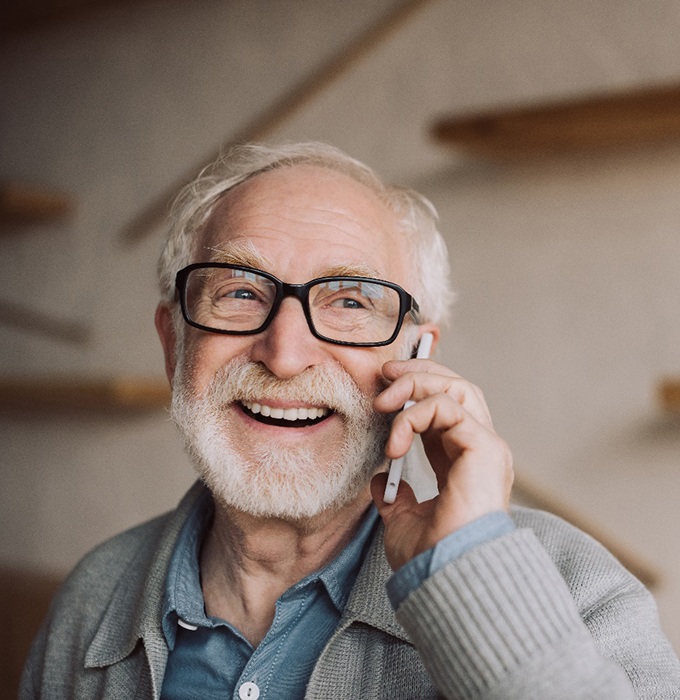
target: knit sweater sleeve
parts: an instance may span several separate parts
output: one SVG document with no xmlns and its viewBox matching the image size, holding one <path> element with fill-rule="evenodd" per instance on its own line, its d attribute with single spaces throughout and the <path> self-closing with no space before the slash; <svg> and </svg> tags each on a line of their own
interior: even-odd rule
<svg viewBox="0 0 680 700">
<path fill-rule="evenodd" d="M 396 615 L 415 643 L 424 664 L 442 694 L 448 698 L 481 698 L 575 700 L 625 700 L 629 698 L 677 698 L 680 685 L 680 664 L 660 630 L 655 605 L 647 591 L 596 542 L 560 520 L 546 524 L 540 515 L 535 523 L 537 530 L 526 526 L 470 551 L 429 578 L 401 604 Z"/>
</svg>

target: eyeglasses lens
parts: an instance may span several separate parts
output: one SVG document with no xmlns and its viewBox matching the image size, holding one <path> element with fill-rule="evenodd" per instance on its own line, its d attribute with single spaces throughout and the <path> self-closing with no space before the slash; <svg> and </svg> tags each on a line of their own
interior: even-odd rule
<svg viewBox="0 0 680 700">
<path fill-rule="evenodd" d="M 192 321 L 209 328 L 239 332 L 247 332 L 259 328 L 265 321 L 274 303 L 276 288 L 271 280 L 254 272 L 228 268 L 208 268 L 193 269 L 187 279 L 186 290 L 186 302 L 187 312 Z"/>
<path fill-rule="evenodd" d="M 325 337 L 344 342 L 368 343 L 385 341 L 391 337 L 399 321 L 400 299 L 396 290 L 375 282 L 343 279 L 334 279 L 318 283 L 311 288 L 309 294 L 309 308 L 316 331 Z"/>
</svg>

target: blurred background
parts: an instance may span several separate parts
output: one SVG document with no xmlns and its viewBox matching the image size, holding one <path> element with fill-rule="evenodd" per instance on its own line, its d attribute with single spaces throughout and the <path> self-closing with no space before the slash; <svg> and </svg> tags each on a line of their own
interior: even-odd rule
<svg viewBox="0 0 680 700">
<path fill-rule="evenodd" d="M 230 143 L 247 139 L 329 141 L 376 168 L 386 179 L 418 189 L 436 203 L 450 253 L 458 299 L 439 357 L 485 390 L 497 430 L 511 443 L 518 469 L 517 499 L 559 512 L 606 542 L 654 590 L 665 631 L 680 651 L 680 479 L 680 310 L 680 5 L 674 0 L 485 0 L 385 0 L 330 2 L 315 0 L 35 0 L 2 10 L 0 88 L 0 601 L 6 626 L 0 685 L 10 688 L 53 587 L 87 550 L 112 534 L 173 507 L 194 478 L 167 413 L 167 391 L 153 317 L 157 298 L 155 270 L 171 194 Z"/>
</svg>

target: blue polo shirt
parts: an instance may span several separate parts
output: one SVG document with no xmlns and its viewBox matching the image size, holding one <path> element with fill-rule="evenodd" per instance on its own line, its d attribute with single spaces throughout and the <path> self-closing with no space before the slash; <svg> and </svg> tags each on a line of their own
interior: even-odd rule
<svg viewBox="0 0 680 700">
<path fill-rule="evenodd" d="M 162 625 L 170 651 L 162 688 L 161 700 L 204 700 L 208 698 L 232 698 L 236 700 L 296 700 L 302 698 L 317 659 L 336 628 L 378 521 L 377 511 L 373 505 L 367 511 L 354 538 L 332 562 L 295 584 L 278 599 L 272 627 L 255 649 L 238 630 L 222 619 L 206 615 L 200 581 L 199 562 L 201 544 L 214 512 L 212 497 L 206 489 L 181 530 L 169 568 L 164 599 Z M 387 592 L 395 608 L 429 576 L 470 549 L 514 529 L 512 519 L 500 512 L 484 516 L 444 539 L 433 548 L 419 555 L 393 575 L 388 581 Z"/>
</svg>

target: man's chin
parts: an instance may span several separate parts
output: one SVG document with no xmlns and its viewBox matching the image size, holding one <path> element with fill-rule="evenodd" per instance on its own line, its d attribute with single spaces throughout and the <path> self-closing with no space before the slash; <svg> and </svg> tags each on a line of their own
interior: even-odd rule
<svg viewBox="0 0 680 700">
<path fill-rule="evenodd" d="M 341 509 L 365 492 L 372 473 L 347 469 L 346 465 L 336 463 L 333 470 L 328 462 L 319 462 L 315 455 L 306 454 L 306 458 L 279 450 L 274 454 L 266 455 L 254 462 L 239 460 L 236 468 L 231 464 L 206 466 L 205 462 L 197 467 L 199 474 L 221 505 L 261 518 L 276 518 L 291 521 L 307 520 L 321 515 L 326 512 L 333 512 Z M 320 465 L 324 465 L 326 473 L 320 471 Z"/>
</svg>

